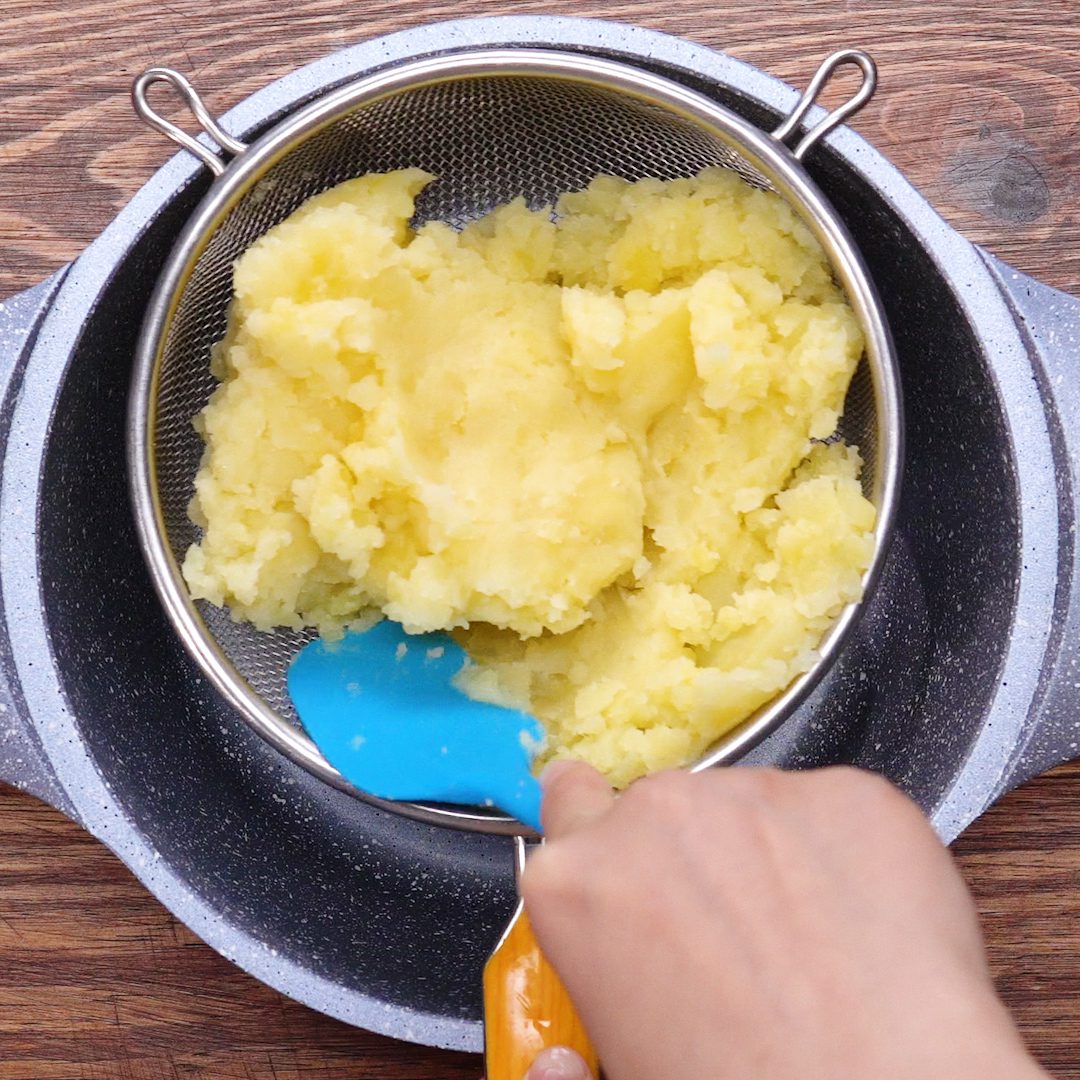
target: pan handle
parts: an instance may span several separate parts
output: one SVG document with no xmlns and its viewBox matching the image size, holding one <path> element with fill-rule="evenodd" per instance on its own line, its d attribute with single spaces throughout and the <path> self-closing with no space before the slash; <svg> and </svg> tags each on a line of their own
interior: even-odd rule
<svg viewBox="0 0 1080 1080">
<path fill-rule="evenodd" d="M 79 822 L 78 816 L 70 800 L 57 779 L 28 718 L 26 708 L 20 694 L 15 691 L 6 639 L 0 637 L 0 783 L 6 783 L 34 795 Z"/>
<path fill-rule="evenodd" d="M 986 252 L 979 251 L 1009 304 L 1031 353 L 1041 395 L 1046 404 L 1054 450 L 1060 519 L 1061 553 L 1059 557 L 1051 662 L 1047 665 L 1036 708 L 1029 719 L 1017 751 L 994 797 L 1055 766 L 1080 757 L 1080 538 L 1077 534 L 1080 501 L 1080 299 L 1042 284 Z"/>
<path fill-rule="evenodd" d="M 3 598 L 0 594 L 0 780 L 32 793 L 75 818 L 74 809 L 55 776 L 35 734 L 13 672 L 3 608 Z M 44 317 L 67 270 L 66 266 L 47 280 L 18 295 L 0 301 L 0 461 L 6 446 L 9 419 L 24 367 L 28 360 Z"/>
<path fill-rule="evenodd" d="M 523 905 L 520 900 L 509 925 L 485 966 L 484 976 L 485 1056 L 486 1080 L 521 1080 L 540 1051 L 553 1046 L 565 1046 L 578 1052 L 587 1063 L 594 1077 L 598 1072 L 597 1058 L 574 1006 L 558 975 L 540 950 Z M 520 835 L 515 837 L 516 869 L 518 878 L 524 868 L 526 841 Z"/>
</svg>

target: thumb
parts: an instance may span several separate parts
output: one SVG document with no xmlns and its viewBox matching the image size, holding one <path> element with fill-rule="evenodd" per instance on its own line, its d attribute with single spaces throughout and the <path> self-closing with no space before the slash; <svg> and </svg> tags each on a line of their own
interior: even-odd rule
<svg viewBox="0 0 1080 1080">
<path fill-rule="evenodd" d="M 562 1046 L 553 1046 L 540 1051 L 523 1080 L 594 1080 L 593 1074 L 582 1057 L 570 1048 Z"/>
<path fill-rule="evenodd" d="M 604 816 L 614 804 L 614 793 L 609 783 L 598 771 L 581 761 L 555 760 L 541 772 L 540 781 L 543 792 L 541 812 L 545 837 L 550 840 L 558 839 L 586 826 Z"/>
</svg>

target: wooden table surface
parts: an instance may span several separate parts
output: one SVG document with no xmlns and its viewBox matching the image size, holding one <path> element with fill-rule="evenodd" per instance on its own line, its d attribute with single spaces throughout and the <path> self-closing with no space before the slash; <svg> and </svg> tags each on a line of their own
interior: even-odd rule
<svg viewBox="0 0 1080 1080">
<path fill-rule="evenodd" d="M 804 82 L 820 58 L 833 48 L 855 44 L 872 49 L 881 66 L 878 100 L 856 119 L 856 127 L 899 166 L 958 230 L 1050 284 L 1080 293 L 1080 6 L 1072 0 L 895 3 L 888 0 L 728 0 L 535 2 L 390 0 L 367 7 L 334 0 L 230 0 L 3 0 L 0 10 L 0 297 L 28 287 L 79 253 L 172 150 L 133 118 L 128 100 L 129 82 L 144 67 L 163 62 L 187 72 L 219 111 L 300 64 L 381 33 L 457 16 L 515 13 L 584 14 L 627 21 L 695 39 L 795 82 Z M 476 1078 L 479 1059 L 410 1046 L 346 1027 L 279 996 L 222 960 L 151 899 L 118 861 L 58 813 L 19 793 L 0 787 L 0 1080 L 151 1078 Z M 1060 1078 L 1080 1076 L 1080 767 L 1066 767 L 1013 793 L 967 832 L 955 850 L 980 907 L 997 981 L 1037 1056 Z"/>
</svg>

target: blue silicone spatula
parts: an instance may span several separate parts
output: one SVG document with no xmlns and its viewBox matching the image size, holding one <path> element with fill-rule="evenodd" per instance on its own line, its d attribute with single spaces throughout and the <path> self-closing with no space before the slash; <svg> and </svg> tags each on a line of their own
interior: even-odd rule
<svg viewBox="0 0 1080 1080">
<path fill-rule="evenodd" d="M 540 788 L 530 768 L 544 731 L 536 720 L 523 712 L 473 700 L 457 689 L 452 680 L 467 661 L 467 654 L 446 634 L 408 635 L 396 622 L 384 621 L 363 632 L 351 631 L 337 642 L 313 641 L 294 658 L 288 673 L 288 690 L 302 723 L 324 757 L 356 788 L 382 798 L 496 807 L 539 832 Z"/>
</svg>

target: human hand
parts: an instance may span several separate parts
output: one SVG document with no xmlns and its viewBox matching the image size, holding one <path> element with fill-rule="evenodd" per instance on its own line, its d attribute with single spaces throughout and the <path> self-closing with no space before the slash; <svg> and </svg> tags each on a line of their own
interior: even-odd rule
<svg viewBox="0 0 1080 1080">
<path fill-rule="evenodd" d="M 543 776 L 545 845 L 529 858 L 521 886 L 537 938 L 562 977 L 596 1045 L 608 1080 L 904 1080 L 1032 1080 L 1046 1076 L 1028 1055 L 990 980 L 974 907 L 948 853 L 914 804 L 880 778 L 845 767 L 796 774 L 752 768 L 661 774 L 639 781 L 617 799 L 597 772 L 579 762 L 551 767 Z"/>
</svg>

